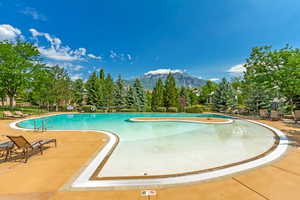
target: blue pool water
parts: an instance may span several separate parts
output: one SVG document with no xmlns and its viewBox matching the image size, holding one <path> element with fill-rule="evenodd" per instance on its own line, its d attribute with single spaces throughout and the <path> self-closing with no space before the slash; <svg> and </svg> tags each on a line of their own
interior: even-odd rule
<svg viewBox="0 0 300 200">
<path fill-rule="evenodd" d="M 113 132 L 118 135 L 121 136 L 120 140 L 133 140 L 167 136 L 170 135 L 176 135 L 188 130 L 192 130 L 200 126 L 196 124 L 187 123 L 169 122 L 145 122 L 141 123 L 131 122 L 127 119 L 138 117 L 208 117 L 231 118 L 231 117 L 222 115 L 210 114 L 195 114 L 173 113 L 99 113 L 95 114 L 63 114 L 46 117 L 39 118 L 35 120 L 29 120 L 18 123 L 19 127 L 33 129 L 35 122 L 37 127 L 42 127 L 42 121 L 44 121 L 45 125 L 48 130 L 105 130 Z"/>
<path fill-rule="evenodd" d="M 116 134 L 120 137 L 120 142 L 99 174 L 98 177 L 131 176 L 140 176 L 146 173 L 149 175 L 157 175 L 181 173 L 218 167 L 252 158 L 265 152 L 271 148 L 275 141 L 273 133 L 268 129 L 259 125 L 243 120 L 235 119 L 233 123 L 227 124 L 212 124 L 177 122 L 132 122 L 128 121 L 129 118 L 142 117 L 210 117 L 231 118 L 227 116 L 211 114 L 189 114 L 167 113 L 111 113 L 105 114 L 100 113 L 98 114 L 63 114 L 40 118 L 33 120 L 28 120 L 18 123 L 20 127 L 33 129 L 35 121 L 38 127 L 41 125 L 43 119 L 46 123 L 47 130 L 105 130 L 110 131 Z"/>
</svg>

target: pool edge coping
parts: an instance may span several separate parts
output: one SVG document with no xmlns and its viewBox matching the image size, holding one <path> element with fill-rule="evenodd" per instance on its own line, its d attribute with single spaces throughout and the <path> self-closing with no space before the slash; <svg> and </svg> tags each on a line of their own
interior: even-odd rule
<svg viewBox="0 0 300 200">
<path fill-rule="evenodd" d="M 144 117 L 141 117 L 137 118 L 129 118 L 128 120 L 132 122 L 181 122 L 192 123 L 209 124 L 230 124 L 234 122 L 234 119 L 226 119 L 226 121 L 222 122 L 214 122 L 204 121 L 188 120 L 184 120 L 168 119 L 140 119 L 142 118 L 146 118 Z M 184 118 L 182 117 L 177 117 L 182 119 Z"/>
</svg>

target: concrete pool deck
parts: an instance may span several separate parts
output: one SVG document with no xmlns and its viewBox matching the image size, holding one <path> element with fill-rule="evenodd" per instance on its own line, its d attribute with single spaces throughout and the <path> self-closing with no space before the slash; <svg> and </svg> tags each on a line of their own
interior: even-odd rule
<svg viewBox="0 0 300 200">
<path fill-rule="evenodd" d="M 37 138 L 55 138 L 59 141 L 57 149 L 52 147 L 46 150 L 42 156 L 38 155 L 32 156 L 26 164 L 14 161 L 0 164 L 0 199 L 15 199 L 13 200 L 23 199 L 85 199 L 148 199 L 140 196 L 140 190 L 98 191 L 62 191 L 61 189 L 66 183 L 70 182 L 83 166 L 94 156 L 96 152 L 106 144 L 107 140 L 106 136 L 100 134 L 95 132 L 88 132 L 82 134 L 83 131 L 48 131 L 44 133 L 38 132 L 14 130 L 8 127 L 12 120 L 2 120 L 0 123 L 1 134 L 21 134 L 30 140 Z M 294 128 L 287 125 L 282 122 L 260 121 L 279 129 L 287 133 L 291 140 L 291 147 L 286 155 L 278 161 L 269 164 L 269 165 L 231 176 L 203 183 L 166 188 L 157 189 L 158 196 L 150 199 L 187 199 L 191 200 L 196 199 L 278 199 L 298 199 L 300 194 L 298 187 L 300 183 L 300 150 L 297 148 L 300 143 L 300 128 Z M 0 141 L 6 138 L 1 136 Z"/>
</svg>

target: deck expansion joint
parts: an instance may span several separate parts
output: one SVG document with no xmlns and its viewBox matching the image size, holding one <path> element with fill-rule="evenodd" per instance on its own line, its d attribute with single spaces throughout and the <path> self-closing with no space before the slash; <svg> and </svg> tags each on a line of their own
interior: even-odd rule
<svg viewBox="0 0 300 200">
<path fill-rule="evenodd" d="M 278 169 L 287 173 L 294 174 L 292 175 L 300 176 L 300 174 L 299 173 L 288 170 L 274 165 L 269 165 L 272 167 Z"/>
<path fill-rule="evenodd" d="M 249 186 L 245 184 L 236 178 L 234 177 L 232 177 L 233 180 L 237 182 L 244 187 L 260 196 L 265 199 L 268 200 L 272 200 L 268 198 L 259 192 L 253 189 Z"/>
</svg>

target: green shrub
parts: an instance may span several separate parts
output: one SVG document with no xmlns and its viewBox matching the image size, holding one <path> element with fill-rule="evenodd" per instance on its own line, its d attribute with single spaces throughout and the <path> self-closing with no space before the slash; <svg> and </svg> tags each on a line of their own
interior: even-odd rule
<svg viewBox="0 0 300 200">
<path fill-rule="evenodd" d="M 71 112 L 75 110 L 76 110 L 74 106 L 70 105 L 65 105 L 63 106 L 59 106 L 59 111 L 66 112 Z M 73 109 L 69 110 L 72 106 Z"/>
<path fill-rule="evenodd" d="M 152 112 L 152 108 L 149 106 L 146 107 L 146 112 Z"/>
<path fill-rule="evenodd" d="M 96 111 L 96 107 L 92 105 L 83 105 L 81 108 L 82 111 L 87 112 L 95 112 Z"/>
<path fill-rule="evenodd" d="M 158 107 L 156 111 L 159 112 L 166 112 L 166 107 Z"/>
<path fill-rule="evenodd" d="M 205 107 L 206 106 L 200 105 L 195 105 L 187 107 L 186 107 L 185 111 L 189 113 L 202 113 Z"/>
<path fill-rule="evenodd" d="M 132 108 L 124 108 L 119 111 L 121 112 L 136 112 L 136 109 Z"/>
<path fill-rule="evenodd" d="M 177 107 L 170 107 L 166 110 L 169 112 L 178 112 L 178 111 Z"/>
</svg>

